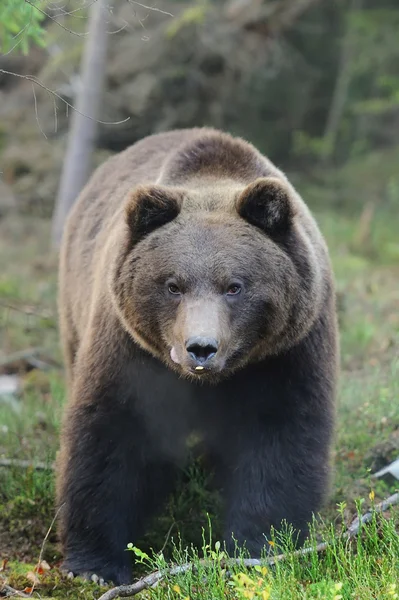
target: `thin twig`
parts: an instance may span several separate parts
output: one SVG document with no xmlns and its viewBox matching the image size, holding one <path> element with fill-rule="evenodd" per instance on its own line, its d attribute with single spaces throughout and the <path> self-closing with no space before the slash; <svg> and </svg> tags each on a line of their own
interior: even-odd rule
<svg viewBox="0 0 399 600">
<path fill-rule="evenodd" d="M 165 540 L 163 545 L 159 552 L 159 554 L 162 554 L 168 542 L 172 531 L 176 524 L 176 523 L 177 522 L 173 521 L 169 528 L 169 529 L 165 537 Z"/>
<path fill-rule="evenodd" d="M 167 16 L 174 17 L 174 15 L 173 14 L 156 7 L 152 7 L 141 3 L 134 0 L 128 0 L 129 4 L 134 4 L 140 7 L 154 12 L 158 12 L 162 14 Z"/>
<path fill-rule="evenodd" d="M 39 556 L 38 562 L 36 566 L 36 571 L 37 573 L 41 564 L 45 545 L 53 527 L 56 520 L 65 503 L 62 503 L 58 508 L 54 516 L 46 534 L 43 540 Z M 36 582 L 36 578 L 35 577 L 33 584 L 30 594 L 32 595 L 35 587 Z"/>
<path fill-rule="evenodd" d="M 54 464 L 50 464 L 42 462 L 34 462 L 29 460 L 17 459 L 9 459 L 5 458 L 0 460 L 0 467 L 6 467 L 10 468 L 14 467 L 21 468 L 27 468 L 31 467 L 35 470 L 54 470 Z"/>
<path fill-rule="evenodd" d="M 66 27 L 56 19 L 56 18 L 49 14 L 44 10 L 35 5 L 29 0 L 25 0 L 26 3 L 30 5 L 33 9 L 35 9 L 39 12 L 44 16 L 48 18 L 59 26 L 64 30 L 69 33 L 78 37 L 85 37 L 90 33 L 89 31 L 82 33 L 76 32 Z"/>
<path fill-rule="evenodd" d="M 39 117 L 38 113 L 37 98 L 33 82 L 32 85 L 32 89 L 34 100 L 34 105 L 36 120 L 38 127 L 45 139 L 48 139 L 47 136 L 43 130 L 41 126 Z"/>
<path fill-rule="evenodd" d="M 125 20 L 123 21 L 125 21 L 123 25 L 119 28 L 113 31 L 108 31 L 107 29 L 107 35 L 114 35 L 120 33 L 120 32 L 125 30 L 129 27 L 129 23 Z"/>
<path fill-rule="evenodd" d="M 54 112 L 54 133 L 57 134 L 58 130 L 58 119 L 57 106 L 55 98 L 51 96 L 51 95 L 48 91 L 48 94 L 51 98 L 53 102 Z"/>
<path fill-rule="evenodd" d="M 35 76 L 29 75 L 24 75 L 10 71 L 0 68 L 0 73 L 7 75 L 9 75 L 30 81 L 36 84 L 47 92 L 52 94 L 55 97 L 62 101 L 65 105 L 86 118 L 97 122 L 103 125 L 119 125 L 124 123 L 131 119 L 129 117 L 120 121 L 108 122 L 95 119 L 85 114 L 76 109 L 75 106 L 70 103 L 61 96 L 56 92 L 48 88 L 39 80 Z"/>
<path fill-rule="evenodd" d="M 66 11 L 63 7 L 59 7 L 51 8 L 53 7 L 48 7 L 49 10 L 56 10 L 60 11 L 60 13 L 56 15 L 55 16 L 55 17 L 62 16 L 74 16 L 74 18 L 86 19 L 87 21 L 87 15 L 80 15 L 78 16 L 73 14 L 84 10 L 86 10 L 85 11 L 93 5 L 98 0 L 93 0 L 90 4 L 83 6 L 77 8 L 70 11 Z"/>
<path fill-rule="evenodd" d="M 177 575 L 186 572 L 193 567 L 193 563 L 187 563 L 180 566 L 165 569 L 164 571 L 156 571 L 130 585 L 124 585 L 113 588 L 102 594 L 99 600 L 112 600 L 116 598 L 130 597 L 157 584 L 167 576 Z M 308 554 L 312 552 L 322 552 L 331 544 L 328 542 L 323 542 L 314 547 L 309 547 L 301 549 L 289 554 L 281 554 L 263 559 L 228 559 L 222 563 L 227 566 L 240 565 L 245 567 L 264 566 L 270 566 L 287 559 L 290 556 L 299 556 Z M 399 493 L 396 493 L 373 507 L 373 510 L 368 512 L 360 518 L 356 518 L 344 534 L 344 538 L 350 539 L 358 534 L 362 526 L 372 519 L 373 514 L 383 512 L 389 508 L 399 503 Z M 210 567 L 215 563 L 209 560 L 205 559 L 200 561 L 201 566 Z"/>
</svg>

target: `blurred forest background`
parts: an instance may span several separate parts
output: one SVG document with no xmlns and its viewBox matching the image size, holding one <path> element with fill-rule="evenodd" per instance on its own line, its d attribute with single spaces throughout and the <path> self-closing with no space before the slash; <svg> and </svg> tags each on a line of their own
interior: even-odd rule
<svg viewBox="0 0 399 600">
<path fill-rule="evenodd" d="M 335 503 L 345 501 L 348 519 L 356 497 L 367 497 L 371 486 L 379 499 L 398 487 L 397 479 L 371 480 L 371 475 L 399 455 L 399 168 L 399 11 L 398 0 L 159 0 L 155 9 L 131 0 L 114 0 L 108 12 L 106 78 L 93 165 L 149 134 L 175 128 L 210 125 L 247 138 L 286 172 L 315 214 L 329 245 L 336 275 L 342 350 L 342 373 L 339 400 L 339 416 L 332 495 L 324 517 L 335 520 Z M 62 3 L 64 14 L 55 11 L 41 21 L 47 45 L 32 44 L 26 56 L 16 50 L 0 57 L 0 381 L 0 458 L 5 466 L 10 458 L 52 464 L 57 447 L 60 409 L 64 399 L 62 363 L 58 345 L 56 307 L 57 255 L 51 248 L 51 222 L 66 146 L 71 113 L 64 100 L 74 106 L 81 83 L 79 70 L 87 29 L 86 13 L 79 0 Z M 52 517 L 53 481 L 51 470 L 0 466 L 0 556 L 30 560 L 35 556 Z M 215 512 L 214 504 L 205 493 L 206 481 L 197 469 L 159 521 L 150 541 L 160 548 L 171 525 L 187 535 L 208 522 L 204 512 Z M 50 535 L 49 561 L 58 555 Z M 40 84 L 4 72 L 36 77 Z"/>
</svg>

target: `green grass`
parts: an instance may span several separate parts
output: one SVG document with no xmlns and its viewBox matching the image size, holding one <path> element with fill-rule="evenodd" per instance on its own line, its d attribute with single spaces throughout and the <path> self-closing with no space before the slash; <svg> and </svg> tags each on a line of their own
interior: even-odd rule
<svg viewBox="0 0 399 600">
<path fill-rule="evenodd" d="M 164 579 L 158 586 L 144 592 L 141 597 L 156 600 L 182 599 L 187 600 L 222 600 L 226 598 L 233 600 L 351 600 L 390 600 L 399 597 L 399 556 L 398 515 L 395 511 L 388 519 L 374 512 L 370 523 L 362 526 L 358 536 L 348 539 L 335 530 L 333 526 L 324 526 L 322 533 L 319 526 L 313 528 L 311 539 L 305 547 L 311 550 L 302 556 L 294 551 L 289 531 L 275 539 L 285 554 L 285 559 L 270 566 L 266 561 L 273 556 L 273 541 L 269 557 L 263 557 L 263 563 L 254 567 L 246 567 L 244 554 L 240 554 L 235 562 L 230 561 L 218 542 L 214 543 L 203 534 L 201 547 L 188 547 L 180 542 L 172 545 L 172 560 L 166 560 L 163 552 L 147 554 L 136 547 L 132 549 L 144 572 L 163 571 Z M 36 594 L 41 598 L 97 598 L 105 591 L 98 586 L 78 579 L 70 581 L 54 566 L 41 575 Z M 16 589 L 25 590 L 31 587 L 30 577 L 36 565 L 13 562 L 6 566 L 7 584 Z M 328 543 L 322 552 L 316 550 L 316 537 Z M 187 565 L 191 567 L 170 573 L 168 567 Z M 346 506 L 341 505 L 338 510 L 342 518 Z M 361 502 L 357 513 L 361 514 Z"/>
<path fill-rule="evenodd" d="M 179 565 L 191 562 L 196 568 L 166 578 L 166 585 L 159 586 L 147 596 L 161 600 L 168 598 L 213 599 L 233 598 L 293 600 L 312 599 L 334 600 L 354 598 L 366 600 L 392 598 L 399 592 L 399 538 L 396 530 L 397 522 L 395 518 L 382 520 L 375 514 L 370 524 L 362 529 L 359 536 L 350 540 L 336 537 L 336 532 L 330 527 L 323 532 L 323 539 L 329 544 L 323 553 L 314 549 L 306 555 L 299 555 L 293 552 L 289 533 L 278 540 L 285 550 L 286 560 L 277 562 L 274 566 L 260 566 L 247 569 L 242 561 L 235 565 L 225 563 L 226 557 L 219 544 L 203 543 L 201 554 L 195 549 L 175 548 L 173 562 Z M 163 554 L 144 558 L 148 571 L 164 569 L 166 565 Z"/>
<path fill-rule="evenodd" d="M 389 162 L 375 154 L 334 174 L 323 174 L 324 183 L 299 182 L 299 190 L 311 200 L 320 226 L 328 241 L 336 276 L 341 337 L 342 370 L 338 402 L 338 423 L 334 456 L 335 474 L 329 501 L 317 525 L 317 539 L 332 539 L 333 530 L 338 533 L 356 511 L 356 501 L 363 499 L 362 510 L 373 503 L 368 496 L 372 488 L 376 503 L 399 487 L 398 481 L 374 481 L 371 474 L 399 455 L 399 292 L 399 245 L 397 227 L 399 189 L 386 164 L 394 166 L 394 153 Z M 294 556 L 263 573 L 241 569 L 229 569 L 233 575 L 242 571 L 249 580 L 228 578 L 218 558 L 214 569 L 205 569 L 198 559 L 210 552 L 201 538 L 211 518 L 213 533 L 210 546 L 219 538 L 218 497 L 211 489 L 211 480 L 198 460 L 184 475 L 178 490 L 143 540 L 132 540 L 151 556 L 151 547 L 157 554 L 138 570 L 143 574 L 168 559 L 178 562 L 193 561 L 198 569 L 175 577 L 143 595 L 148 598 L 207 598 L 314 599 L 387 599 L 399 594 L 398 514 L 393 510 L 365 527 L 359 541 L 347 543 L 341 538 L 323 553 L 311 553 L 302 559 Z M 10 403 L 0 399 L 0 457 L 35 460 L 51 464 L 57 451 L 60 419 L 65 394 L 58 341 L 56 321 L 56 260 L 49 250 L 50 224 L 47 220 L 25 216 L 11 216 L 0 222 L 0 360 L 26 348 L 41 346 L 41 358 L 50 365 L 47 371 L 28 368 L 23 360 L 1 367 L 0 372 L 20 372 L 23 388 L 21 398 Z M 0 558 L 10 558 L 9 566 L 0 576 L 18 590 L 29 586 L 26 574 L 38 558 L 42 542 L 54 515 L 53 504 L 54 484 L 52 471 L 0 467 Z M 41 597 L 99 598 L 99 588 L 90 584 L 65 580 L 56 568 L 60 557 L 53 532 L 46 543 L 44 556 L 53 568 L 45 575 L 38 591 Z M 369 220 L 363 205 L 374 201 L 374 212 Z"/>
</svg>

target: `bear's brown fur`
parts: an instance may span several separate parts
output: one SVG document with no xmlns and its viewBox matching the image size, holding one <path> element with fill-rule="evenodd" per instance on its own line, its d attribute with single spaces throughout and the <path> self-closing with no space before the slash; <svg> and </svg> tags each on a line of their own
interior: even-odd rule
<svg viewBox="0 0 399 600">
<path fill-rule="evenodd" d="M 95 572 L 117 582 L 130 580 L 130 569 L 124 548 L 142 532 L 143 525 L 173 486 L 177 466 L 184 460 L 187 435 L 194 430 L 200 430 L 212 452 L 219 457 L 226 498 L 226 542 L 231 549 L 231 535 L 254 554 L 259 554 L 272 525 L 287 519 L 305 535 L 311 512 L 317 510 L 327 487 L 338 353 L 333 281 L 326 245 L 310 212 L 282 172 L 247 142 L 211 129 L 191 129 L 150 136 L 111 159 L 98 169 L 82 192 L 68 220 L 61 251 L 59 313 L 70 396 L 63 427 L 57 482 L 58 503 L 66 503 L 61 513 L 61 536 L 67 568 L 78 573 Z"/>
</svg>

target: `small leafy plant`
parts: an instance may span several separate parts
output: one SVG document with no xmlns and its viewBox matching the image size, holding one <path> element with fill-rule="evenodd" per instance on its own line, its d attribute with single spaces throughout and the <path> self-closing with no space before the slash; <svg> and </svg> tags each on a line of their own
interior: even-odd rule
<svg viewBox="0 0 399 600">
<path fill-rule="evenodd" d="M 44 9 L 46 2 L 42 0 L 2 0 L 0 8 L 0 51 L 5 54 L 15 49 L 21 51 L 24 55 L 28 54 L 30 43 L 44 48 L 46 44 L 45 36 L 46 32 L 42 25 L 45 15 Z"/>
</svg>

